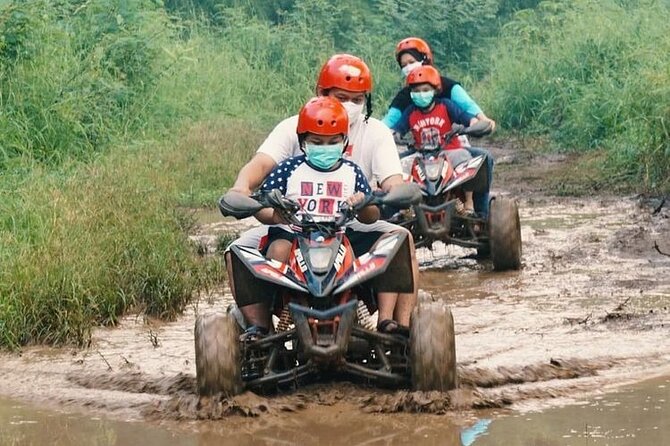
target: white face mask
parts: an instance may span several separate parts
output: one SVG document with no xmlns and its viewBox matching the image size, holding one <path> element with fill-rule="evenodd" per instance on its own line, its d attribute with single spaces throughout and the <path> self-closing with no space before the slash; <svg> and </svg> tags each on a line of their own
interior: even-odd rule
<svg viewBox="0 0 670 446">
<path fill-rule="evenodd" d="M 341 103 L 347 112 L 350 126 L 357 122 L 361 115 L 363 110 L 364 105 L 363 103 L 359 104 L 354 103 L 350 101 Z"/>
<path fill-rule="evenodd" d="M 405 66 L 401 69 L 405 77 L 407 77 L 410 73 L 410 72 L 419 67 L 422 66 L 422 62 L 416 61 L 418 62 L 411 63 Z"/>
</svg>

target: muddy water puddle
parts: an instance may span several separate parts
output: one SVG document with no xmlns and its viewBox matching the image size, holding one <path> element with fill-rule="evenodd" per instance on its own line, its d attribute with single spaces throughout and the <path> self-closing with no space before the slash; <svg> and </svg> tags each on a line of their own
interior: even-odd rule
<svg viewBox="0 0 670 446">
<path fill-rule="evenodd" d="M 49 445 L 54 446 L 87 445 L 103 446 L 140 444 L 146 446 L 173 445 L 184 446 L 199 444 L 189 435 L 177 433 L 158 426 L 152 426 L 145 423 L 111 421 L 103 418 L 64 413 L 40 409 L 13 401 L 0 400 L 0 445 L 9 446 Z"/>
<path fill-rule="evenodd" d="M 266 417 L 262 420 L 231 419 L 220 422 L 159 423 L 118 421 L 38 409 L 11 401 L 0 400 L 0 444 L 16 446 L 41 445 L 85 445 L 108 446 L 139 444 L 150 446 L 166 444 L 184 446 L 211 446 L 223 444 L 250 445 L 266 444 L 271 445 L 317 444 L 328 445 L 372 445 L 407 444 L 411 442 L 433 445 L 460 445 L 460 436 L 465 427 L 452 423 L 448 418 L 434 415 L 373 415 L 361 416 L 356 408 L 342 405 L 334 409 L 329 407 L 316 408 L 308 414 L 286 414 L 281 417 Z"/>
<path fill-rule="evenodd" d="M 461 388 L 445 394 L 379 390 L 342 384 L 302 388 L 293 393 L 264 397 L 246 394 L 231 400 L 200 400 L 194 390 L 193 325 L 198 314 L 224 308 L 231 299 L 225 287 L 196 299 L 179 320 L 167 324 L 132 315 L 123 319 L 119 327 L 95 329 L 91 348 L 83 350 L 30 347 L 18 354 L 0 353 L 0 395 L 45 407 L 86 412 L 87 416 L 45 415 L 33 423 L 33 409 L 17 409 L 15 403 L 0 403 L 3 421 L 23 412 L 11 438 L 26 438 L 38 445 L 38 437 L 21 437 L 41 424 L 85 429 L 100 434 L 99 444 L 126 444 L 164 440 L 171 444 L 215 444 L 224 436 L 239 443 L 293 444 L 319 441 L 324 444 L 398 444 L 417 441 L 427 444 L 454 444 L 484 414 L 529 408 L 550 409 L 531 421 L 510 417 L 492 422 L 487 433 L 511 423 L 510 430 L 547 423 L 540 416 L 562 410 L 550 407 L 594 396 L 604 388 L 634 383 L 656 375 L 670 376 L 670 259 L 653 250 L 654 240 L 670 252 L 670 213 L 665 210 L 655 216 L 631 199 L 557 199 L 541 198 L 520 202 L 523 244 L 523 269 L 501 273 L 491 271 L 491 265 L 467 257 L 473 251 L 437 244 L 432 251 L 417 250 L 421 265 L 420 288 L 449 303 L 454 315 Z M 205 244 L 214 243 L 218 235 L 245 227 L 229 221 L 217 222 L 210 214 L 195 239 Z M 102 420 L 150 420 L 150 424 L 109 421 Z M 492 441 L 506 433 L 477 438 Z M 131 434 L 136 441 L 116 441 Z M 549 445 L 585 444 L 581 443 L 536 443 Z M 565 410 L 584 410 L 585 405 Z M 579 424 L 569 428 L 581 432 Z"/>
<path fill-rule="evenodd" d="M 541 412 L 524 412 L 494 420 L 483 434 L 475 442 L 475 446 L 511 445 L 575 446 L 590 445 L 629 446 L 651 445 L 656 446 L 670 444 L 670 377 L 651 380 L 635 386 L 622 388 L 615 392 L 604 394 L 576 404 Z"/>
<path fill-rule="evenodd" d="M 236 417 L 217 421 L 164 422 L 160 423 L 132 422 L 43 410 L 6 400 L 0 400 L 0 444 L 21 446 L 32 445 L 96 445 L 103 446 L 141 444 L 148 446 L 165 444 L 206 446 L 222 444 L 249 445 L 253 444 L 282 445 L 302 444 L 399 445 L 409 444 L 462 446 L 515 445 L 570 446 L 593 445 L 630 446 L 667 444 L 670 432 L 667 420 L 670 415 L 670 378 L 665 377 L 601 394 L 565 406 L 544 410 L 532 403 L 516 411 L 505 410 L 451 413 L 447 415 L 421 414 L 379 414 L 361 413 L 357 405 L 344 403 L 333 406 L 317 406 L 306 412 L 291 412 L 254 419 Z"/>
</svg>

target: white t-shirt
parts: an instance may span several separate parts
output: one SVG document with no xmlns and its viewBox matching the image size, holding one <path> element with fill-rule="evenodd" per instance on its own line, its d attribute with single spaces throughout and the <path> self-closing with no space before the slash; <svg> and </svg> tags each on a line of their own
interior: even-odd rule
<svg viewBox="0 0 670 446">
<path fill-rule="evenodd" d="M 362 115 L 358 120 L 351 125 L 349 131 L 349 145 L 345 151 L 345 158 L 353 162 L 359 166 L 372 186 L 379 184 L 392 175 L 402 175 L 402 170 L 395 143 L 391 131 L 380 121 L 371 117 L 366 123 Z M 295 115 L 284 120 L 276 126 L 261 145 L 257 152 L 267 154 L 278 164 L 290 157 L 303 154 L 300 148 L 296 131 L 299 116 Z"/>
<path fill-rule="evenodd" d="M 290 158 L 280 163 L 268 176 L 260 189 L 267 192 L 273 189 L 279 189 L 284 196 L 297 202 L 303 211 L 308 213 L 317 220 L 326 221 L 334 220 L 347 198 L 358 192 L 366 194 L 371 193 L 368 183 L 359 167 L 351 161 L 345 160 L 334 171 L 322 171 L 309 166 L 304 155 Z"/>
</svg>

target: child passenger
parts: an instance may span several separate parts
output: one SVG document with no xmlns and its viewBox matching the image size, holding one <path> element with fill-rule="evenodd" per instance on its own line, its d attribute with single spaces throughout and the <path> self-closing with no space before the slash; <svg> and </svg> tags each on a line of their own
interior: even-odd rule
<svg viewBox="0 0 670 446">
<path fill-rule="evenodd" d="M 411 91 L 410 95 L 413 104 L 405 109 L 399 121 L 393 126 L 393 130 L 401 135 L 411 131 L 417 148 L 422 149 L 442 147 L 446 152 L 447 158 L 454 167 L 472 158 L 469 152 L 463 148 L 458 137 L 453 137 L 445 146 L 444 135 L 451 131 L 453 123 L 469 126 L 478 121 L 476 117 L 464 111 L 449 99 L 434 97 L 440 92 L 442 87 L 440 74 L 433 66 L 423 65 L 411 71 L 408 76 L 406 83 Z M 474 215 L 473 191 L 465 189 L 464 215 Z"/>
<path fill-rule="evenodd" d="M 361 202 L 371 191 L 366 177 L 356 164 L 342 158 L 347 145 L 347 137 L 349 128 L 347 111 L 338 100 L 330 97 L 318 97 L 312 99 L 304 105 L 299 114 L 297 128 L 298 139 L 304 155 L 291 157 L 278 165 L 264 181 L 260 191 L 280 190 L 284 196 L 297 202 L 303 212 L 307 212 L 318 221 L 334 220 L 345 202 L 351 207 Z M 283 220 L 279 211 L 275 210 L 271 217 L 258 217 L 263 224 L 280 225 L 269 228 L 266 257 L 287 262 L 294 234 Z M 374 223 L 379 217 L 379 208 L 370 204 L 358 211 L 357 218 L 362 224 Z M 358 233 L 356 238 L 363 244 L 366 233 Z M 352 246 L 357 243 L 351 237 Z"/>
</svg>

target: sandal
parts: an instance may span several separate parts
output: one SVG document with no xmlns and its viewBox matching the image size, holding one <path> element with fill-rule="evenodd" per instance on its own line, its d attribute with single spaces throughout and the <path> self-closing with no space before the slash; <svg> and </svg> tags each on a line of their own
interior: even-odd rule
<svg viewBox="0 0 670 446">
<path fill-rule="evenodd" d="M 398 324 L 395 320 L 390 319 L 386 319 L 379 322 L 377 326 L 377 332 L 385 334 L 399 335 L 409 337 L 410 333 L 409 327 Z"/>
<path fill-rule="evenodd" d="M 463 216 L 468 217 L 475 217 L 476 215 L 474 208 L 466 208 L 464 207 L 462 214 Z"/>
<path fill-rule="evenodd" d="M 247 342 L 251 342 L 256 341 L 268 335 L 269 331 L 267 328 L 254 325 L 249 325 L 246 329 L 240 336 L 240 341 Z"/>
<path fill-rule="evenodd" d="M 471 217 L 475 216 L 475 211 L 473 208 L 469 208 L 465 207 L 465 204 L 459 199 L 457 199 L 455 205 L 455 210 L 458 215 L 464 217 Z"/>
</svg>

